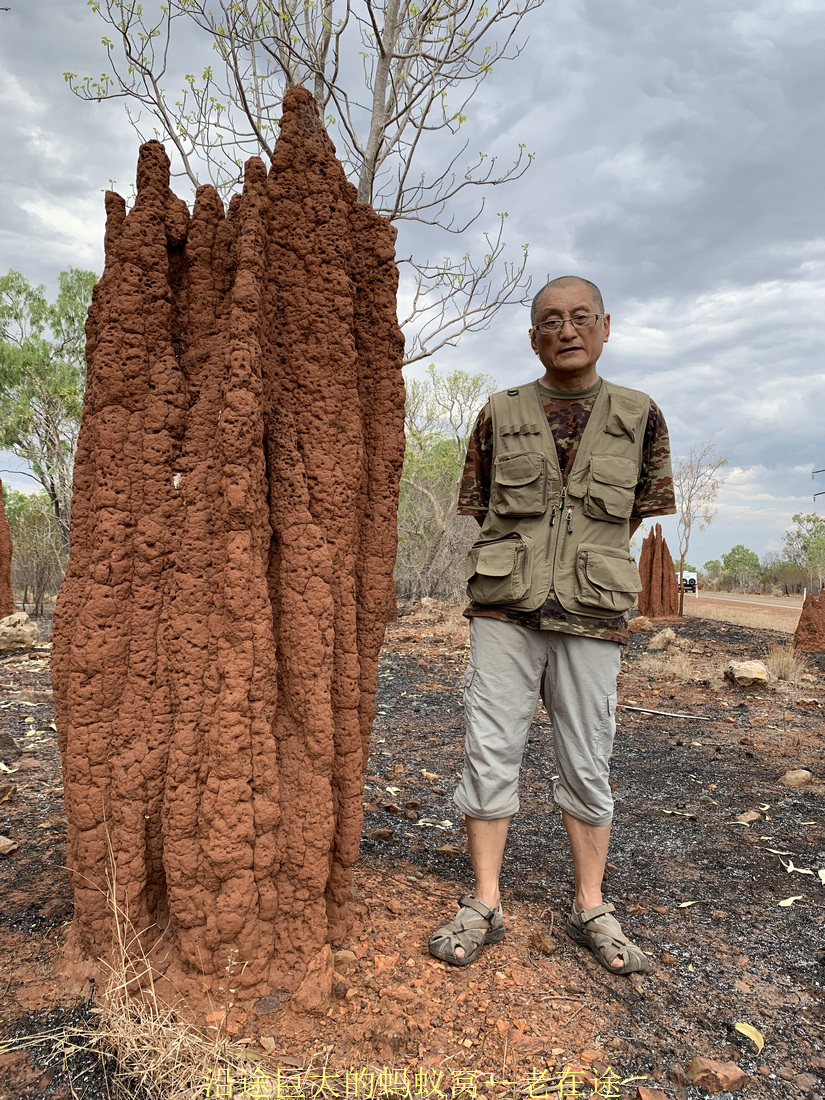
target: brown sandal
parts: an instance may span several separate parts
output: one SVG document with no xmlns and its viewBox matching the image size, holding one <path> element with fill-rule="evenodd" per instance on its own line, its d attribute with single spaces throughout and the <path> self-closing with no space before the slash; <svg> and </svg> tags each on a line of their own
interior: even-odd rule
<svg viewBox="0 0 825 1100">
<path fill-rule="evenodd" d="M 493 910 L 469 895 L 462 895 L 459 900 L 459 911 L 453 921 L 435 931 L 428 941 L 428 949 L 433 956 L 452 965 L 467 966 L 475 960 L 485 944 L 496 943 L 504 939 L 505 931 L 501 907 Z M 459 957 L 454 953 L 457 947 L 464 949 L 464 957 Z"/>
<path fill-rule="evenodd" d="M 611 914 L 616 910 L 612 904 L 607 903 L 578 912 L 572 907 L 565 929 L 567 933 L 576 943 L 588 947 L 606 969 L 618 975 L 646 972 L 650 970 L 650 962 L 642 951 L 625 936 L 618 921 Z M 622 967 L 613 967 L 612 962 L 618 957 L 622 960 Z"/>
</svg>

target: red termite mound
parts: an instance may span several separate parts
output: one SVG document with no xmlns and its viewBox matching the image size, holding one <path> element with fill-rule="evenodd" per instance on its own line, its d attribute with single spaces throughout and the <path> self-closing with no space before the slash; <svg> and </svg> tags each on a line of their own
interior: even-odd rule
<svg viewBox="0 0 825 1100">
<path fill-rule="evenodd" d="M 825 652 L 825 589 L 818 596 L 806 595 L 801 614 L 794 636 L 794 646 L 803 652 Z"/>
<path fill-rule="evenodd" d="M 678 585 L 671 556 L 662 534 L 661 525 L 657 523 L 643 541 L 639 564 L 639 569 L 642 586 L 638 601 L 639 614 L 650 618 L 679 616 L 679 600 Z"/>
<path fill-rule="evenodd" d="M 87 322 L 88 382 L 74 478 L 70 561 L 54 620 L 54 684 L 68 823 L 68 862 L 76 900 L 68 956 L 88 960 L 109 954 L 113 936 L 112 903 L 177 988 L 196 996 L 231 968 L 236 1000 L 297 986 L 313 956 L 346 931 L 346 906 L 362 825 L 362 786 L 396 543 L 397 491 L 403 455 L 402 337 L 396 322 L 395 229 L 355 198 L 307 91 L 290 90 L 269 175 L 258 158 L 247 162 L 243 192 L 233 198 L 226 213 L 214 188 L 200 187 L 192 213 L 169 189 L 169 160 L 157 141 L 141 146 L 135 204 L 128 217 L 121 197 L 107 193 L 106 265 Z"/>
<path fill-rule="evenodd" d="M 0 619 L 13 614 L 15 609 L 11 578 L 11 566 L 13 549 L 9 526 L 5 512 L 2 497 L 2 481 L 0 481 Z"/>
</svg>

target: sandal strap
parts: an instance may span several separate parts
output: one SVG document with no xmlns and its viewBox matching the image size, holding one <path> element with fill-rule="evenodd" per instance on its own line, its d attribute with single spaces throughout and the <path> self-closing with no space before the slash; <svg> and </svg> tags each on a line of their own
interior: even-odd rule
<svg viewBox="0 0 825 1100">
<path fill-rule="evenodd" d="M 459 904 L 460 908 L 468 908 L 474 911 L 484 920 L 491 924 L 497 910 L 491 909 L 481 902 L 470 895 L 464 894 L 459 899 Z"/>
<path fill-rule="evenodd" d="M 601 916 L 615 912 L 615 906 L 610 903 L 604 903 L 587 910 L 582 910 L 575 914 L 579 922 L 583 925 Z"/>
</svg>

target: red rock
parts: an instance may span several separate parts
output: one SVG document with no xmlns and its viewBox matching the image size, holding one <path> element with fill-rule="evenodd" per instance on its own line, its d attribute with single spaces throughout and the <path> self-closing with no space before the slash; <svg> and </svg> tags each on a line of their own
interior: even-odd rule
<svg viewBox="0 0 825 1100">
<path fill-rule="evenodd" d="M 12 614 L 15 609 L 11 578 L 11 564 L 13 547 L 8 523 L 2 499 L 2 482 L 0 479 L 0 620 Z"/>
<path fill-rule="evenodd" d="M 661 1090 L 654 1088 L 650 1088 L 643 1086 L 637 1086 L 637 1100 L 667 1100 L 666 1094 Z"/>
<path fill-rule="evenodd" d="M 810 1073 L 800 1073 L 793 1078 L 793 1082 L 795 1086 L 799 1091 L 803 1095 L 812 1093 L 810 1092 L 819 1085 L 820 1079 L 816 1076 Z"/>
<path fill-rule="evenodd" d="M 651 618 L 679 616 L 679 602 L 678 583 L 674 569 L 673 562 L 662 533 L 661 524 L 656 524 L 643 541 L 640 557 L 639 566 L 642 589 L 638 601 L 639 615 Z"/>
<path fill-rule="evenodd" d="M 806 595 L 799 621 L 794 636 L 794 647 L 805 652 L 825 652 L 825 589 L 818 596 Z"/>
<path fill-rule="evenodd" d="M 70 561 L 54 620 L 53 676 L 68 822 L 67 855 L 76 906 L 68 953 L 82 959 L 105 957 L 112 943 L 112 905 L 106 898 L 111 865 L 116 904 L 148 944 L 158 942 L 158 966 L 194 1004 L 223 981 L 230 958 L 238 1001 L 296 988 L 325 943 L 345 939 L 352 874 L 361 834 L 363 783 L 396 541 L 397 489 L 403 457 L 402 337 L 397 322 L 393 227 L 356 199 L 307 91 L 289 91 L 270 173 L 258 158 L 247 162 L 243 192 L 224 209 L 214 188 L 201 187 L 192 212 L 169 190 L 169 161 L 159 142 L 141 146 L 134 208 L 107 194 L 106 264 L 87 323 L 88 381 L 75 469 Z"/>
<path fill-rule="evenodd" d="M 312 1015 L 323 1015 L 329 1005 L 334 979 L 334 966 L 332 952 L 329 945 L 325 944 L 321 950 L 310 962 L 300 986 L 290 999 L 290 1007 L 295 1011 Z"/>
<path fill-rule="evenodd" d="M 689 1083 L 701 1088 L 714 1095 L 723 1091 L 736 1091 L 746 1086 L 750 1078 L 735 1062 L 720 1062 L 698 1056 L 693 1058 L 687 1066 L 685 1071 Z"/>
<path fill-rule="evenodd" d="M 629 620 L 628 629 L 630 633 L 655 632 L 656 628 L 646 616 L 639 615 Z"/>
</svg>

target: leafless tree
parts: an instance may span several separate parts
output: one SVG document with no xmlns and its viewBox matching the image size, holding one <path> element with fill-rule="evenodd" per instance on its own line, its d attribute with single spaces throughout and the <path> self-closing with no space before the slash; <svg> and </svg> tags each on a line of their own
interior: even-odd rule
<svg viewBox="0 0 825 1100">
<path fill-rule="evenodd" d="M 92 0 L 91 6 L 108 26 L 104 39 L 109 69 L 98 78 L 64 74 L 74 93 L 87 100 L 125 98 L 129 117 L 142 139 L 153 135 L 175 146 L 184 173 L 194 186 L 210 181 L 225 193 L 237 186 L 246 157 L 272 154 L 282 96 L 288 87 L 300 83 L 311 89 L 360 200 L 396 222 L 413 220 L 460 235 L 483 214 L 486 190 L 520 177 L 533 159 L 521 144 L 511 164 L 503 168 L 483 152 L 465 162 L 470 140 L 441 142 L 447 153 L 431 171 L 433 138 L 459 136 L 470 100 L 498 62 L 518 57 L 523 45 L 515 39 L 524 18 L 540 7 L 544 0 L 420 0 L 179 0 L 154 5 L 133 0 Z M 505 259 L 505 213 L 497 214 L 497 227 L 485 233 L 484 254 L 431 261 L 405 255 L 416 286 L 403 322 L 407 335 L 407 362 L 418 360 L 456 343 L 463 332 L 485 328 L 503 303 L 522 300 L 529 284 L 525 279 L 526 246 L 514 261 Z M 216 60 L 198 75 L 187 71 L 182 92 L 171 97 L 166 89 L 182 49 L 200 41 L 210 42 Z M 458 216 L 456 199 L 475 190 L 480 198 L 465 217 Z"/>
<path fill-rule="evenodd" d="M 684 595 L 683 580 L 684 565 L 693 529 L 698 519 L 698 529 L 703 530 L 714 520 L 717 510 L 713 506 L 721 486 L 726 479 L 718 472 L 727 465 L 727 458 L 716 454 L 714 443 L 707 442 L 699 446 L 691 446 L 687 456 L 677 459 L 673 469 L 673 477 L 678 513 L 677 527 L 680 559 L 679 564 L 680 614 L 683 614 Z"/>
</svg>

